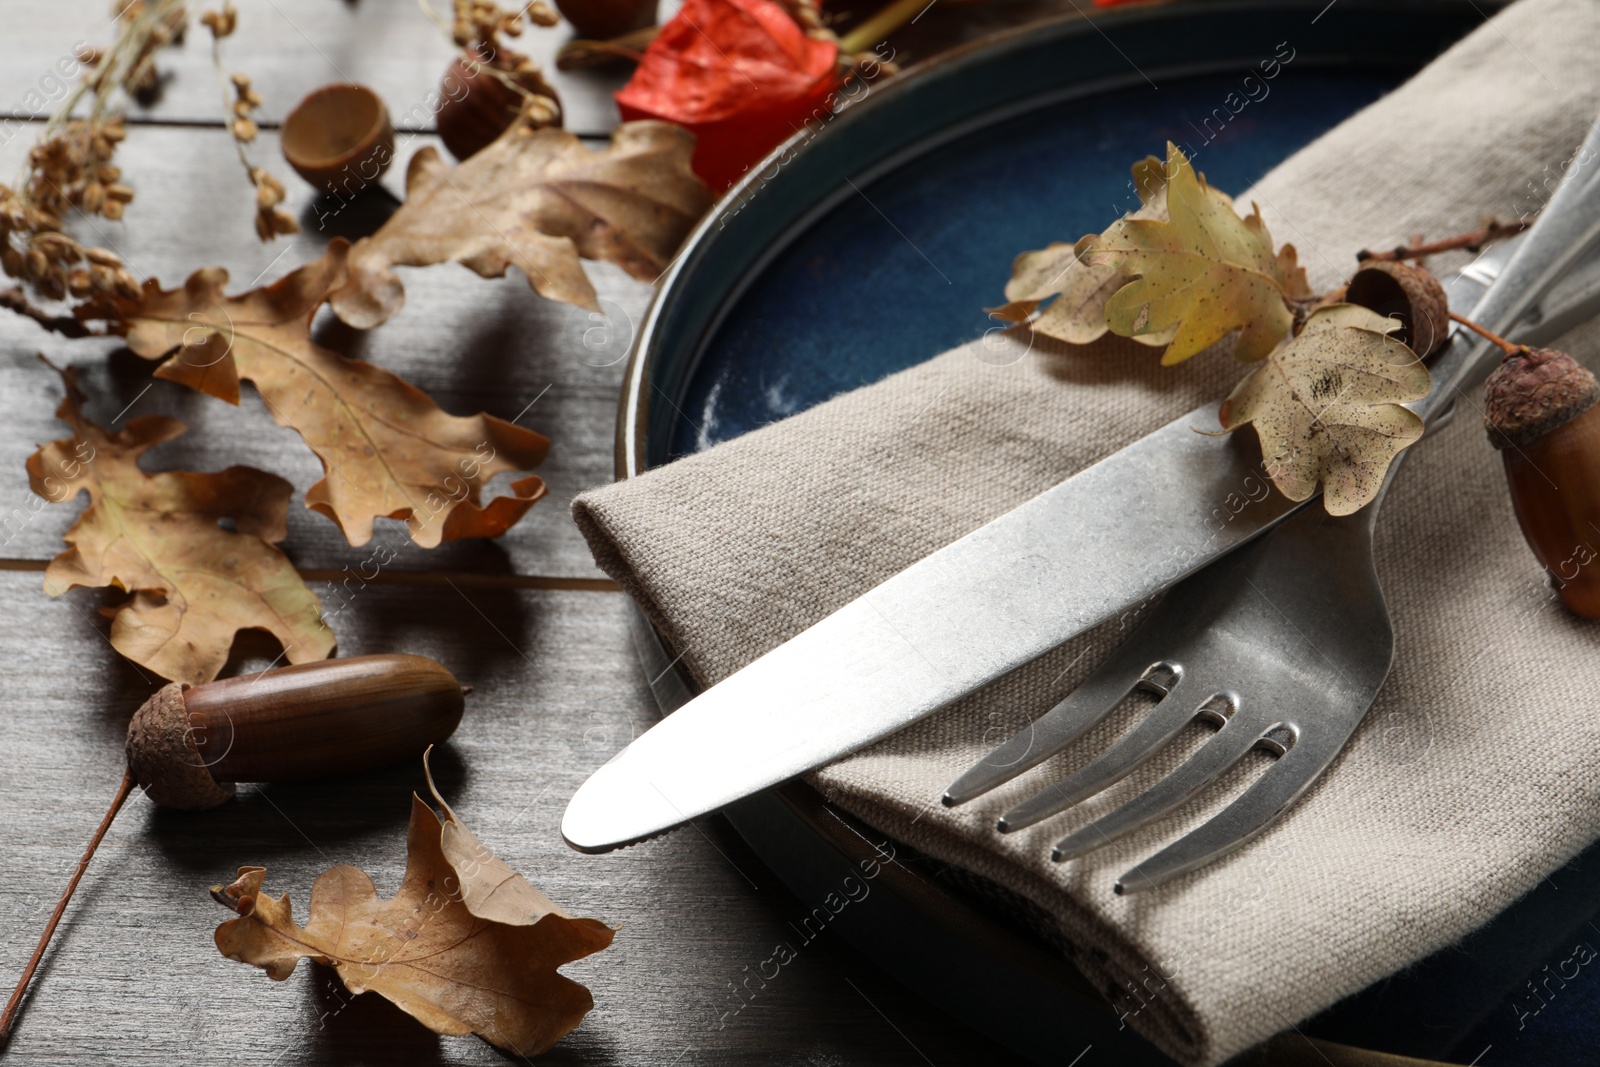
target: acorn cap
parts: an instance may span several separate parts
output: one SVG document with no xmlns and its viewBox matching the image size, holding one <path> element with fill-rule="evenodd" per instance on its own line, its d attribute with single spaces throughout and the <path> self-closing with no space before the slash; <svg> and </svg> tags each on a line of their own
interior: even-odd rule
<svg viewBox="0 0 1600 1067">
<path fill-rule="evenodd" d="M 1395 336 L 1424 359 L 1442 347 L 1449 337 L 1450 321 L 1447 295 L 1438 279 L 1425 268 L 1404 261 L 1368 260 L 1349 280 L 1343 297 L 1347 302 L 1366 307 L 1382 315 L 1399 319 L 1402 328 Z"/>
<path fill-rule="evenodd" d="M 1489 377 L 1486 383 L 1485 422 L 1491 443 L 1498 449 L 1524 446 L 1578 417 L 1600 400 L 1600 384 L 1594 375 L 1566 354 L 1554 349 L 1526 349 L 1506 359 Z"/>
<path fill-rule="evenodd" d="M 159 690 L 136 711 L 129 725 L 126 751 L 129 767 L 148 797 L 159 805 L 187 810 L 202 810 L 222 804 L 234 795 L 234 785 L 217 783 L 198 750 L 183 694 L 185 686 L 172 682 Z"/>
</svg>

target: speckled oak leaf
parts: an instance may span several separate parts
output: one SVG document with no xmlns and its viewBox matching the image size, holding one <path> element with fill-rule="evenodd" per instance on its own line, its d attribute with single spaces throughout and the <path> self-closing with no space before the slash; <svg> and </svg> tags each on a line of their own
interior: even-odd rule
<svg viewBox="0 0 1600 1067">
<path fill-rule="evenodd" d="M 1168 220 L 1131 218 L 1118 221 L 1100 235 L 1081 243 L 1080 254 L 1089 264 L 1109 267 L 1136 279 L 1118 289 L 1105 303 L 1106 322 L 1112 332 L 1132 338 L 1172 335 L 1161 362 L 1173 365 L 1231 337 L 1236 358 L 1251 361 L 1264 357 L 1292 331 L 1295 303 L 1313 296 L 1291 245 L 1274 252 L 1271 236 L 1257 209 L 1241 219 L 1229 198 L 1210 188 L 1177 147 L 1169 143 L 1166 163 Z"/>
<path fill-rule="evenodd" d="M 991 315 L 1008 322 L 1023 322 L 1048 300 L 1048 305 L 1029 325 L 1034 332 L 1074 345 L 1088 345 L 1108 332 L 1105 309 L 1108 299 L 1133 279 L 1110 264 L 1091 265 L 1082 258 L 1092 239 L 1092 235 L 1075 243 L 1057 242 L 1039 250 L 1023 252 L 1015 259 L 1005 293 L 1007 304 L 988 310 Z M 1131 168 L 1133 186 L 1142 206 L 1124 218 L 1162 220 L 1167 219 L 1165 167 L 1161 160 L 1149 155 Z M 1133 339 L 1153 347 L 1165 347 L 1171 340 L 1172 330 L 1140 335 Z"/>
<path fill-rule="evenodd" d="M 1399 323 L 1362 307 L 1338 303 L 1313 312 L 1298 335 L 1282 344 L 1236 386 L 1221 408 L 1221 422 L 1228 431 L 1252 424 L 1260 440 L 1264 463 L 1276 487 L 1293 501 L 1309 499 L 1321 482 L 1329 514 L 1350 514 L 1374 499 L 1395 456 L 1422 436 L 1423 420 L 1401 404 L 1423 398 L 1431 388 L 1428 369 L 1407 346 L 1390 336 Z"/>
</svg>

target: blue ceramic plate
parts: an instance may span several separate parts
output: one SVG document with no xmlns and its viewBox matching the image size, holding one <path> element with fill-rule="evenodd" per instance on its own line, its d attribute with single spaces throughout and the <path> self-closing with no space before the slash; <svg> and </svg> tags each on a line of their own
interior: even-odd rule
<svg viewBox="0 0 1600 1067">
<path fill-rule="evenodd" d="M 1122 11 L 1046 24 L 953 54 L 876 89 L 810 137 L 790 143 L 733 190 L 694 238 L 668 277 L 643 327 L 629 370 L 618 428 L 618 474 L 624 477 L 734 437 L 969 341 L 993 325 L 981 309 L 998 303 L 1016 253 L 1100 229 L 1135 202 L 1127 166 L 1174 140 L 1221 189 L 1243 189 L 1290 153 L 1391 88 L 1485 17 L 1472 1 L 1273 0 Z M 1597 1062 L 1600 977 L 1540 985 L 1548 972 L 1566 974 L 1600 947 L 1600 880 L 1584 876 L 1600 857 L 1583 857 L 1572 875 L 1534 894 L 1472 940 L 1333 1008 L 1301 1029 L 1335 1041 L 1394 1053 L 1497 1065 Z M 1140 1040 L 1116 1028 L 1104 1000 L 1026 931 L 1026 915 L 974 895 L 959 875 L 929 863 L 912 870 L 839 929 L 879 964 L 1005 1044 L 1046 1063 L 1092 1043 L 1121 1062 L 1165 1062 Z M 804 785 L 791 784 L 729 812 L 738 830 L 803 900 L 818 898 L 873 844 L 873 832 L 831 809 Z M 668 711 L 691 693 L 689 681 L 666 670 L 656 693 Z M 641 629 L 650 678 L 662 673 L 672 659 Z M 955 990 L 942 976 L 966 975 Z"/>
</svg>

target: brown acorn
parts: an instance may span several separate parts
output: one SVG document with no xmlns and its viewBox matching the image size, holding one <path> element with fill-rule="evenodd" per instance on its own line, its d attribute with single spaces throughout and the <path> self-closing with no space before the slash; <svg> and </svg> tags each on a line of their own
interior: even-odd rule
<svg viewBox="0 0 1600 1067">
<path fill-rule="evenodd" d="M 0 1049 L 17 1020 L 22 999 L 65 910 L 101 840 L 137 785 L 158 805 L 189 810 L 207 809 L 228 801 L 237 781 L 284 781 L 352 773 L 419 756 L 451 735 L 462 717 L 464 688 L 442 664 L 422 656 L 390 654 L 318 661 L 192 686 L 172 682 L 157 692 L 132 716 L 126 741 L 127 769 L 112 801 L 76 867 L 0 1017 Z"/>
<path fill-rule="evenodd" d="M 574 28 L 579 37 L 594 40 L 607 40 L 655 24 L 657 19 L 657 0 L 556 0 L 556 7 Z"/>
<path fill-rule="evenodd" d="M 437 131 L 445 146 L 457 160 L 464 160 L 496 140 L 520 114 L 528 98 L 506 83 L 507 78 L 533 97 L 541 97 L 549 103 L 532 116 L 538 126 L 561 126 L 561 111 L 558 95 L 535 65 L 525 62 L 514 69 L 494 65 L 482 51 L 475 51 L 471 57 L 459 56 L 448 67 L 441 81 L 440 92 L 441 101 L 435 120 Z"/>
<path fill-rule="evenodd" d="M 1404 261 L 1368 260 L 1356 271 L 1347 284 L 1343 299 L 1400 321 L 1401 327 L 1395 336 L 1410 347 L 1421 358 L 1425 359 L 1442 347 L 1449 335 L 1450 327 L 1447 295 L 1437 278 L 1425 268 Z"/>
<path fill-rule="evenodd" d="M 1593 374 L 1557 349 L 1523 349 L 1508 357 L 1489 378 L 1486 387 L 1485 418 L 1491 443 L 1501 452 L 1518 521 L 1532 551 L 1551 576 L 1561 601 L 1573 612 L 1585 618 L 1600 619 L 1600 405 L 1600 385 Z"/>
<path fill-rule="evenodd" d="M 192 686 L 169 683 L 141 706 L 130 721 L 126 749 L 130 770 L 152 802 L 191 811 L 212 807 L 231 799 L 236 782 L 281 782 L 354 773 L 420 756 L 427 747 L 451 736 L 463 715 L 463 689 L 446 667 L 420 655 L 384 654 L 316 661 Z"/>
</svg>

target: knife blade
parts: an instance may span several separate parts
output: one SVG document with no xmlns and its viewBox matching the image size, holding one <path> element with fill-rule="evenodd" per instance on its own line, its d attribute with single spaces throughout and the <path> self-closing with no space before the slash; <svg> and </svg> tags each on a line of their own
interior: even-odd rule
<svg viewBox="0 0 1600 1067">
<path fill-rule="evenodd" d="M 900 572 L 701 694 L 632 742 L 592 775 L 571 799 L 561 823 L 564 839 L 579 852 L 602 852 L 643 840 L 850 753 L 897 731 L 1132 606 L 1259 535 L 1300 507 L 1270 488 L 1254 439 L 1196 433 L 1218 427 L 1214 401 L 1186 414 Z M 1600 311 L 1600 261 L 1590 261 L 1558 284 L 1518 339 L 1538 344 Z M 1507 298 L 1492 285 L 1523 237 L 1494 247 L 1445 285 L 1452 309 L 1491 309 L 1497 322 L 1506 317 Z"/>
</svg>

